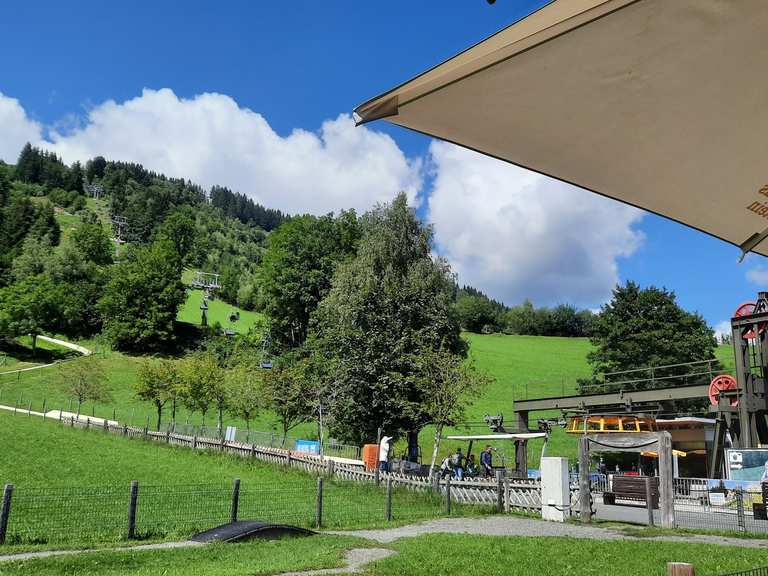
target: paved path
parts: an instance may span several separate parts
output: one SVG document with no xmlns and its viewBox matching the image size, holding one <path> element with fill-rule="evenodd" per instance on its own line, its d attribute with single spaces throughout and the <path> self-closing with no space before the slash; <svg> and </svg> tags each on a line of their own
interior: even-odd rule
<svg viewBox="0 0 768 576">
<path fill-rule="evenodd" d="M 38 335 L 38 339 L 42 340 L 76 351 L 84 356 L 88 356 L 92 354 L 92 350 L 82 346 L 66 341 L 49 337 L 42 335 Z M 53 366 L 59 362 L 54 362 L 48 364 L 40 365 L 0 372 L 0 374 L 12 374 L 36 370 L 52 366 Z"/>
<path fill-rule="evenodd" d="M 500 536 L 543 536 L 614 540 L 636 539 L 646 541 L 654 540 L 680 542 L 692 542 L 753 548 L 765 548 L 768 552 L 768 540 L 754 540 L 704 535 L 666 536 L 636 538 L 615 530 L 593 526 L 585 526 L 569 523 L 558 523 L 512 516 L 492 516 L 481 518 L 446 518 L 429 521 L 424 523 L 377 530 L 331 531 L 325 533 L 360 537 L 383 543 L 390 543 L 400 538 L 413 537 L 430 533 L 455 533 Z"/>
</svg>

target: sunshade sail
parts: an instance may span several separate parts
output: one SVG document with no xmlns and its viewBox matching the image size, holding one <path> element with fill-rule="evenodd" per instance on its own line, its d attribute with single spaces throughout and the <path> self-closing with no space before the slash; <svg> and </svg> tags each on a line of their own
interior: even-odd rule
<svg viewBox="0 0 768 576">
<path fill-rule="evenodd" d="M 359 106 L 355 111 L 359 123 L 379 118 L 493 156 L 675 220 L 750 250 L 768 228 L 768 6 L 766 0 L 557 0 L 427 72 Z M 754 251 L 768 256 L 768 242 L 763 242 Z"/>
</svg>

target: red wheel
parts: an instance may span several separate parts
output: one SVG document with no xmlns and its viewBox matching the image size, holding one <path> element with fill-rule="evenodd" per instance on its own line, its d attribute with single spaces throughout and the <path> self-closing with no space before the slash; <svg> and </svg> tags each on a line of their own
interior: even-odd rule
<svg viewBox="0 0 768 576">
<path fill-rule="evenodd" d="M 736 310 L 733 317 L 741 317 L 750 315 L 754 313 L 756 306 L 755 302 L 744 302 Z M 756 335 L 754 329 L 750 329 L 742 334 L 742 338 L 749 339 L 755 338 Z M 766 323 L 761 323 L 758 328 L 760 333 L 764 332 L 766 328 Z"/>
<path fill-rule="evenodd" d="M 709 386 L 708 393 L 709 400 L 714 407 L 719 403 L 720 392 L 724 391 L 736 390 L 738 386 L 736 379 L 731 376 L 726 374 L 727 375 L 720 375 L 713 378 Z M 731 406 L 738 406 L 738 399 L 734 397 L 730 399 Z"/>
</svg>

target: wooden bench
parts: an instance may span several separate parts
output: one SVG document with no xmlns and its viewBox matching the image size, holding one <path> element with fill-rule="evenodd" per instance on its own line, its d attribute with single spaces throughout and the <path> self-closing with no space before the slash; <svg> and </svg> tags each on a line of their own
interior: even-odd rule
<svg viewBox="0 0 768 576">
<path fill-rule="evenodd" d="M 645 483 L 647 477 L 641 476 L 631 476 L 615 475 L 612 480 L 612 491 L 603 493 L 603 503 L 610 505 L 629 505 L 617 502 L 618 500 L 640 502 L 647 506 L 646 497 L 646 488 Z M 655 510 L 659 508 L 659 481 L 658 477 L 651 477 L 651 490 L 652 506 Z"/>
</svg>

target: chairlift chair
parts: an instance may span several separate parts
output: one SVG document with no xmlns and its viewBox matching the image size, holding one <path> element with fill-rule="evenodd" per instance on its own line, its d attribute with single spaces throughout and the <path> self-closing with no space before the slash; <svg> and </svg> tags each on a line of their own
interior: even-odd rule
<svg viewBox="0 0 768 576">
<path fill-rule="evenodd" d="M 271 338 L 268 333 L 263 337 L 262 344 L 262 352 L 260 366 L 263 369 L 269 369 L 273 368 L 273 364 L 271 354 Z"/>
</svg>

